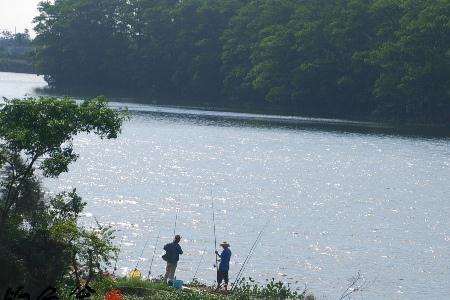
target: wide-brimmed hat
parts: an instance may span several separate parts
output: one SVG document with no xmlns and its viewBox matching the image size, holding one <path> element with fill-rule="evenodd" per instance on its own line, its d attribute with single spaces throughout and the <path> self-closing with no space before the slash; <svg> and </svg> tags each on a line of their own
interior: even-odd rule
<svg viewBox="0 0 450 300">
<path fill-rule="evenodd" d="M 220 246 L 224 246 L 229 247 L 230 245 L 228 242 L 224 241 L 220 244 Z"/>
</svg>

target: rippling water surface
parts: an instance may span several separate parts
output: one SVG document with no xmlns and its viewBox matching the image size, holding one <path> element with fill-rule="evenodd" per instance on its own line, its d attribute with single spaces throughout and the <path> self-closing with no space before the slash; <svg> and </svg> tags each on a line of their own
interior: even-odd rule
<svg viewBox="0 0 450 300">
<path fill-rule="evenodd" d="M 244 115 L 136 105 L 129 105 L 132 119 L 124 125 L 122 136 L 115 140 L 105 141 L 92 136 L 78 136 L 73 143 L 80 157 L 59 180 L 44 180 L 51 192 L 75 188 L 87 203 L 84 223 L 93 224 L 95 218 L 117 229 L 117 244 L 123 249 L 118 261 L 119 273 L 125 274 L 137 264 L 146 276 L 156 246 L 156 256 L 152 268 L 153 277 L 163 273 L 165 263 L 160 259 L 162 245 L 171 240 L 177 218 L 176 232 L 183 236 L 182 245 L 184 252 L 177 271 L 178 278 L 190 280 L 205 251 L 197 277 L 206 282 L 213 282 L 214 243 L 211 202 L 215 203 L 217 239 L 230 241 L 233 254 L 230 275 L 234 278 L 251 245 L 266 221 L 270 222 L 244 274 L 261 281 L 273 277 L 303 290 L 305 284 L 316 295 L 336 300 L 348 284 L 347 280 L 359 272 L 370 282 L 360 297 L 364 299 L 448 299 L 450 289 L 450 140 L 362 133 L 339 130 L 340 122 Z M 0 92 L 7 95 L 31 93 L 28 75 L 6 75 L 0 72 Z M 303 123 L 327 124 L 326 130 Z M 35 86 L 42 85 L 42 81 L 35 81 Z"/>
</svg>

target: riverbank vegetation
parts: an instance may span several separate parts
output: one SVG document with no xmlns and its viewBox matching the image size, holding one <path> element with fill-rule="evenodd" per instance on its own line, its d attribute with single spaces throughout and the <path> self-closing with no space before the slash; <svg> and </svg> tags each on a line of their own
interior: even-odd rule
<svg viewBox="0 0 450 300">
<path fill-rule="evenodd" d="M 73 150 L 72 140 L 75 135 L 93 133 L 105 139 L 116 138 L 126 117 L 125 111 L 109 109 L 105 98 L 99 97 L 79 104 L 68 98 L 62 99 L 42 97 L 38 99 L 18 99 L 8 100 L 0 106 L 0 263 L 0 295 L 6 299 L 27 293 L 34 299 L 48 286 L 56 287 L 69 281 L 72 288 L 81 286 L 81 272 L 91 274 L 101 264 L 108 264 L 118 250 L 112 245 L 113 233 L 111 228 L 99 225 L 95 228 L 87 228 L 77 223 L 85 204 L 75 190 L 54 194 L 46 193 L 39 180 L 42 176 L 56 178 L 62 173 L 67 172 L 69 164 L 75 161 L 78 156 Z"/>
<path fill-rule="evenodd" d="M 4 31 L 0 32 L 0 72 L 32 73 L 34 72 L 31 56 L 33 50 L 32 43 L 28 30 L 23 33 L 16 33 L 14 34 L 8 31 Z"/>
<path fill-rule="evenodd" d="M 44 75 L 50 85 L 59 89 L 82 88 L 104 93 L 115 91 L 145 95 L 147 99 L 176 99 L 177 104 L 227 107 L 311 116 L 340 117 L 359 119 L 379 119 L 404 122 L 449 124 L 450 117 L 450 2 L 443 0 L 341 0 L 337 1 L 319 0 L 298 1 L 294 0 L 183 0 L 73 0 L 40 3 L 40 14 L 35 20 L 37 34 L 35 64 L 37 72 Z"/>
<path fill-rule="evenodd" d="M 114 299 L 141 300 L 147 299 L 158 300 L 236 300 L 269 299 L 278 300 L 284 299 L 301 300 L 312 300 L 316 299 L 313 295 L 308 294 L 306 290 L 300 291 L 295 291 L 282 282 L 269 281 L 264 285 L 255 284 L 252 279 L 243 280 L 238 288 L 228 292 L 223 290 L 217 291 L 212 287 L 195 282 L 184 286 L 183 289 L 176 289 L 167 285 L 162 279 L 143 280 L 141 279 L 133 279 L 122 277 L 117 278 L 105 277 L 100 274 L 91 284 L 92 291 L 91 295 L 91 299 L 106 300 Z M 65 299 L 76 299 L 74 295 L 70 295 L 71 291 L 62 289 L 61 292 Z"/>
</svg>

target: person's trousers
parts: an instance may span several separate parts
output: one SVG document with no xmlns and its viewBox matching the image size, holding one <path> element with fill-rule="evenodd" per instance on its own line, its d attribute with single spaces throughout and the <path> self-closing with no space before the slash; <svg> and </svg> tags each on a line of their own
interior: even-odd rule
<svg viewBox="0 0 450 300">
<path fill-rule="evenodd" d="M 225 272 L 217 271 L 217 281 L 219 286 L 221 285 L 222 281 L 225 281 L 225 285 L 228 285 L 229 279 L 228 271 Z"/>
<path fill-rule="evenodd" d="M 167 262 L 166 268 L 166 272 L 164 277 L 167 281 L 168 278 L 170 281 L 173 281 L 175 272 L 177 267 L 177 263 L 173 263 Z"/>
</svg>

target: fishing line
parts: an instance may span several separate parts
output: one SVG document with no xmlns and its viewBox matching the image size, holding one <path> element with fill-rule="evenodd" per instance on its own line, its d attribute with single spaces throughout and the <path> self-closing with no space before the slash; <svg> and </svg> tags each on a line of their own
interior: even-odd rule
<svg viewBox="0 0 450 300">
<path fill-rule="evenodd" d="M 155 245 L 151 261 L 148 273 L 147 278 L 150 278 L 152 267 L 154 259 L 155 256 L 158 243 L 159 242 L 161 229 L 159 229 L 157 237 L 155 244 Z"/>
<path fill-rule="evenodd" d="M 195 271 L 192 281 L 195 281 L 199 268 L 203 261 L 205 252 L 206 252 L 206 246 L 204 249 L 200 260 Z"/>
<path fill-rule="evenodd" d="M 138 260 L 136 265 L 134 269 L 135 270 L 137 270 L 137 268 L 140 262 L 140 259 L 139 258 L 141 258 L 143 254 L 143 253 L 146 248 L 148 244 L 150 239 L 147 239 L 147 240 L 143 248 L 139 257 L 138 258 Z"/>
</svg>

